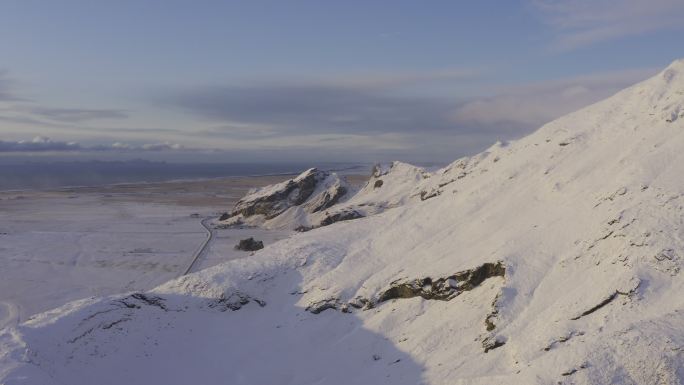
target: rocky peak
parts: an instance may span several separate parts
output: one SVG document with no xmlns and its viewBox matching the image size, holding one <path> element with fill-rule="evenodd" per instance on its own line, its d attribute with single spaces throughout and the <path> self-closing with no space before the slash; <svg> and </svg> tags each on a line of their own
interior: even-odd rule
<svg viewBox="0 0 684 385">
<path fill-rule="evenodd" d="M 296 177 L 274 185 L 252 190 L 237 203 L 231 213 L 231 218 L 239 216 L 245 218 L 256 216 L 262 216 L 268 220 L 276 217 L 293 207 L 301 207 L 311 213 L 323 210 L 338 202 L 349 190 L 347 183 L 336 174 L 314 168 L 310 168 Z"/>
</svg>

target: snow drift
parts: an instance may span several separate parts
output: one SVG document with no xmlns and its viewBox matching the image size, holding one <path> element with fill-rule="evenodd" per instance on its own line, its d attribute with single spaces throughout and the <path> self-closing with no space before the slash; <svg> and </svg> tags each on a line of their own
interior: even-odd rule
<svg viewBox="0 0 684 385">
<path fill-rule="evenodd" d="M 375 188 L 375 181 L 344 201 L 328 207 L 385 207 L 359 218 L 301 233 L 243 258 L 169 282 L 153 291 L 79 301 L 37 316 L 1 334 L 0 378 L 7 384 L 229 383 L 234 384 L 553 384 L 684 384 L 684 280 L 681 274 L 684 240 L 684 61 L 676 61 L 661 73 L 610 98 L 545 125 L 535 133 L 510 144 L 497 144 L 479 155 L 459 160 L 434 174 L 414 175 L 409 187 L 394 195 Z"/>
</svg>

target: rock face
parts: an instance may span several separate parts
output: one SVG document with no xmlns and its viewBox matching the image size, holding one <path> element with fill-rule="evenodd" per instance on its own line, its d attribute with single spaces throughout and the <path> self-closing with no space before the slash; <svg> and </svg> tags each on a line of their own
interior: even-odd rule
<svg viewBox="0 0 684 385">
<path fill-rule="evenodd" d="M 254 251 L 259 250 L 264 248 L 263 242 L 261 241 L 256 240 L 252 237 L 249 238 L 240 240 L 238 244 L 234 247 L 238 250 L 249 251 Z"/>
<path fill-rule="evenodd" d="M 244 225 L 268 228 L 285 228 L 300 231 L 305 231 L 339 222 L 362 218 L 418 200 L 418 194 L 414 189 L 431 176 L 424 169 L 401 162 L 374 165 L 369 181 L 357 191 L 350 186 L 342 176 L 313 168 L 306 171 L 295 178 L 273 185 L 251 191 L 238 202 L 228 217 L 221 216 L 219 226 Z"/>
<path fill-rule="evenodd" d="M 504 277 L 505 273 L 505 268 L 501 262 L 496 263 L 486 263 L 476 268 L 459 272 L 444 278 L 433 279 L 429 277 L 405 282 L 393 282 L 388 289 L 381 293 L 378 298 L 378 302 L 384 302 L 392 299 L 403 298 L 410 298 L 419 296 L 425 299 L 443 300 L 447 301 L 466 291 L 470 291 L 489 278 L 496 277 Z"/>
<path fill-rule="evenodd" d="M 482 284 L 485 280 L 496 277 L 505 278 L 505 267 L 502 262 L 485 263 L 475 268 L 458 272 L 445 277 L 437 278 L 428 277 L 410 280 L 400 279 L 391 282 L 387 288 L 369 298 L 357 297 L 350 300 L 346 303 L 338 298 L 328 298 L 310 303 L 305 309 L 314 314 L 330 309 L 340 310 L 345 313 L 350 311 L 350 307 L 358 309 L 371 309 L 385 302 L 398 299 L 406 299 L 418 297 L 428 300 L 449 301 L 463 293 L 474 289 Z M 492 327 L 487 327 L 488 331 L 493 330 L 492 316 L 485 319 L 485 324 L 490 323 Z"/>
<path fill-rule="evenodd" d="M 320 226 L 326 226 L 336 222 L 356 219 L 365 217 L 357 211 L 353 210 L 342 210 L 329 215 L 328 215 L 320 222 Z"/>
<path fill-rule="evenodd" d="M 353 191 L 347 182 L 337 174 L 312 168 L 304 172 L 295 178 L 273 185 L 250 191 L 235 206 L 228 217 L 219 218 L 223 225 L 238 224 L 243 224 L 268 228 L 312 228 L 318 225 L 317 218 L 325 216 L 324 211 L 348 198 Z M 312 226 L 311 221 L 315 222 Z"/>
<path fill-rule="evenodd" d="M 304 172 L 297 177 L 275 185 L 269 186 L 250 192 L 238 202 L 232 212 L 232 216 L 241 215 L 245 217 L 250 217 L 256 215 L 263 215 L 267 219 L 274 218 L 292 206 L 298 206 L 304 203 L 312 194 L 319 183 L 331 175 L 313 168 Z M 342 195 L 347 191 L 341 191 L 338 189 L 328 196 L 328 200 L 332 200 L 331 196 L 339 199 L 338 195 Z M 320 210 L 320 206 L 324 206 L 325 202 L 315 207 Z"/>
</svg>

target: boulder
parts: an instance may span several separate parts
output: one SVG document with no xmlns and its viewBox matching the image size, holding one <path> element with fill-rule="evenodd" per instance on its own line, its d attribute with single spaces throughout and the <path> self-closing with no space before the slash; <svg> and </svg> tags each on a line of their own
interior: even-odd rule
<svg viewBox="0 0 684 385">
<path fill-rule="evenodd" d="M 263 242 L 261 241 L 256 240 L 252 237 L 249 238 L 240 240 L 238 244 L 234 247 L 238 250 L 249 251 L 254 251 L 259 250 L 264 248 Z"/>
</svg>

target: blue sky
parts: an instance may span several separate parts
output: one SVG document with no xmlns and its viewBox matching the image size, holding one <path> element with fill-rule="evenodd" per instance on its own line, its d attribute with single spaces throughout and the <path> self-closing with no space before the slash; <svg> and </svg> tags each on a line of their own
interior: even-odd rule
<svg viewBox="0 0 684 385">
<path fill-rule="evenodd" d="M 444 161 L 479 151 L 498 140 L 510 140 L 530 132 L 547 121 L 605 97 L 652 74 L 683 55 L 684 3 L 680 0 L 644 0 L 398 1 L 67 1 L 3 0 L 0 4 L 0 153 L 37 157 L 48 153 L 106 158 L 152 156 L 157 158 L 241 160 L 375 160 Z"/>
</svg>

